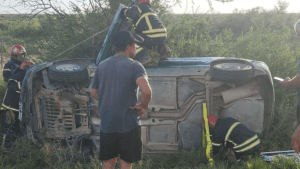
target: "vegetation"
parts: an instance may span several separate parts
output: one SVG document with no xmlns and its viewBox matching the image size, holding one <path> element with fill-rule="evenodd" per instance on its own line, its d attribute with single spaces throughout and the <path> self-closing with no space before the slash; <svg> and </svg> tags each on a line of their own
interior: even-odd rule
<svg viewBox="0 0 300 169">
<path fill-rule="evenodd" d="M 272 10 L 267 11 L 261 8 L 257 8 L 247 11 L 236 11 L 232 14 L 210 14 L 176 15 L 166 13 L 166 7 L 159 5 L 159 0 L 153 2 L 155 9 L 159 14 L 168 30 L 168 38 L 166 42 L 172 50 L 172 57 L 218 56 L 229 57 L 237 57 L 263 61 L 268 65 L 273 76 L 291 76 L 296 75 L 300 51 L 300 41 L 293 30 L 293 24 L 300 18 L 300 14 L 287 14 L 285 4 L 281 3 Z M 109 26 L 117 6 L 117 1 L 111 1 L 111 7 L 104 10 L 99 6 L 95 9 L 89 8 L 79 9 L 75 5 L 71 14 L 56 13 L 32 16 L 23 15 L 16 17 L 12 15 L 0 15 L 0 35 L 4 42 L 2 50 L 5 56 L 9 59 L 9 46 L 18 43 L 25 46 L 29 56 L 37 62 L 50 61 L 66 58 L 88 58 L 95 59 L 104 39 L 106 31 L 97 35 L 101 30 Z M 74 161 L 66 160 L 63 149 L 54 145 L 36 145 L 25 139 L 18 141 L 9 154 L 0 153 L 0 168 L 100 168 L 102 164 L 97 160 L 97 156 L 93 157 L 88 161 Z M 272 164 L 264 162 L 259 156 L 251 157 L 240 164 L 230 165 L 225 161 L 216 159 L 215 166 L 209 166 L 206 162 L 203 149 L 188 151 L 183 151 L 176 154 L 162 157 L 146 157 L 141 161 L 134 164 L 134 168 L 234 168 L 245 168 L 249 169 L 264 168 L 300 168 L 293 160 L 279 159 Z M 262 141 L 263 145 L 261 151 L 284 150 L 290 149 L 290 138 L 296 126 L 295 110 L 297 97 L 295 89 L 285 89 L 275 83 L 276 101 L 275 119 L 270 133 L 263 134 Z M 4 98 L 5 84 L 0 78 L 0 98 Z M 80 45 L 76 45 L 87 38 L 91 38 Z M 157 60 L 157 54 L 152 54 L 153 60 Z M 70 48 L 67 52 L 59 54 Z"/>
</svg>

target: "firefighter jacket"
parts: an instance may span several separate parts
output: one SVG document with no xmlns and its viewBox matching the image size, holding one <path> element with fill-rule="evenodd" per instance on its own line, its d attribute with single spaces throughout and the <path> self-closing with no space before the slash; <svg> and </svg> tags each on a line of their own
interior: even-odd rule
<svg viewBox="0 0 300 169">
<path fill-rule="evenodd" d="M 135 29 L 135 33 L 142 34 L 146 35 L 151 38 L 155 38 L 162 37 L 166 38 L 167 37 L 167 33 L 166 29 L 158 17 L 151 8 L 151 7 L 149 3 L 140 3 L 142 4 L 132 6 L 131 8 L 127 9 L 124 10 L 124 15 L 133 21 L 133 29 Z"/>
<path fill-rule="evenodd" d="M 7 83 L 7 88 L 3 101 L 1 108 L 2 111 L 4 109 L 11 110 L 18 112 L 19 110 L 19 101 L 21 88 L 22 82 L 25 76 L 26 72 L 26 71 L 19 68 L 20 63 L 16 60 L 12 59 L 10 61 L 6 63 L 4 67 L 3 74 L 4 79 Z"/>
<path fill-rule="evenodd" d="M 218 119 L 212 133 L 213 154 L 216 154 L 219 150 L 221 146 L 232 149 L 235 153 L 235 154 L 238 159 L 244 155 L 250 154 L 257 150 L 261 145 L 260 140 L 255 132 L 250 130 L 235 119 L 229 117 L 222 119 Z"/>
<path fill-rule="evenodd" d="M 18 60 L 14 59 L 10 59 L 5 65 L 3 69 L 3 77 L 5 82 L 9 82 L 8 81 L 13 73 L 19 69 L 19 65 L 20 66 L 22 62 Z"/>
</svg>

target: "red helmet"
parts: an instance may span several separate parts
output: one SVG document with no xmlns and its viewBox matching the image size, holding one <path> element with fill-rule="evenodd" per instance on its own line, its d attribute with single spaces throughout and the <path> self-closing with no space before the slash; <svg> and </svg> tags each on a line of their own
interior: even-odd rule
<svg viewBox="0 0 300 169">
<path fill-rule="evenodd" d="M 11 54 L 11 57 L 20 61 L 23 61 L 24 60 L 26 55 L 26 51 L 24 47 L 22 45 L 16 44 L 17 45 L 13 45 L 10 50 Z"/>
<path fill-rule="evenodd" d="M 139 0 L 139 4 L 144 3 L 150 3 L 150 0 Z"/>
<path fill-rule="evenodd" d="M 211 128 L 214 128 L 216 123 L 218 119 L 219 118 L 213 115 L 207 115 L 208 119 L 208 123 Z M 202 119 L 202 123 L 204 126 L 204 119 Z"/>
</svg>

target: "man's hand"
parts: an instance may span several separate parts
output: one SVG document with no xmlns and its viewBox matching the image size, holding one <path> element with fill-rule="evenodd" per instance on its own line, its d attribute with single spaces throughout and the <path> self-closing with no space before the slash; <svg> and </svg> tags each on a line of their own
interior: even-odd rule
<svg viewBox="0 0 300 169">
<path fill-rule="evenodd" d="M 145 107 L 144 109 L 140 104 L 137 105 L 129 108 L 132 109 L 136 109 L 138 112 L 138 117 L 141 118 L 144 114 L 146 111 Z"/>
<path fill-rule="evenodd" d="M 298 155 L 299 152 L 300 146 L 300 124 L 295 131 L 292 137 L 291 144 L 292 147 Z"/>
<path fill-rule="evenodd" d="M 92 89 L 91 93 L 92 97 L 96 99 L 97 101 L 99 99 L 98 92 L 98 90 L 96 89 Z"/>
<path fill-rule="evenodd" d="M 291 80 L 290 77 L 286 77 L 284 80 L 284 81 L 278 83 L 285 87 L 288 87 L 288 84 L 290 81 Z"/>
<path fill-rule="evenodd" d="M 152 91 L 148 81 L 147 77 L 143 76 L 139 78 L 138 78 L 136 82 L 139 87 L 141 88 L 142 96 L 142 102 L 139 104 L 142 108 L 147 109 L 148 106 L 150 101 L 151 101 L 152 95 Z"/>
</svg>

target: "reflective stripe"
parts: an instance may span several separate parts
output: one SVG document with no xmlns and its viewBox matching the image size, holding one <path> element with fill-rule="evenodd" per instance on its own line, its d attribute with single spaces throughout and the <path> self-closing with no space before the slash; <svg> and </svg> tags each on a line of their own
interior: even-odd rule
<svg viewBox="0 0 300 169">
<path fill-rule="evenodd" d="M 145 16 L 145 20 L 148 26 L 149 30 L 152 30 L 152 26 L 148 16 Z"/>
<path fill-rule="evenodd" d="M 226 142 L 228 139 L 233 129 L 239 124 L 241 123 L 239 122 L 235 122 L 229 129 L 227 132 L 227 134 L 226 134 L 224 142 L 225 142 L 225 148 L 226 146 Z"/>
<path fill-rule="evenodd" d="M 14 82 L 18 83 L 18 81 L 14 79 L 10 79 L 7 81 L 16 81 Z"/>
<path fill-rule="evenodd" d="M 9 69 L 3 69 L 3 71 L 12 71 Z"/>
<path fill-rule="evenodd" d="M 141 20 L 145 17 L 148 17 L 150 15 L 157 16 L 157 15 L 151 12 L 147 12 L 149 13 L 144 13 L 138 20 L 135 25 L 137 26 Z"/>
<path fill-rule="evenodd" d="M 21 89 L 21 82 L 17 82 L 18 86 L 18 89 L 22 90 Z"/>
<path fill-rule="evenodd" d="M 212 145 L 215 146 L 221 146 L 222 144 L 220 142 L 220 144 L 212 142 Z"/>
<path fill-rule="evenodd" d="M 167 33 L 163 33 L 159 34 L 147 35 L 147 36 L 152 38 L 163 37 L 167 37 Z"/>
<path fill-rule="evenodd" d="M 20 91 L 16 91 L 16 93 L 20 93 Z"/>
<path fill-rule="evenodd" d="M 258 137 L 259 136 L 255 135 L 254 136 L 247 140 L 241 144 L 237 146 L 233 147 L 233 149 L 237 149 L 242 147 L 252 142 L 256 139 L 258 139 Z"/>
<path fill-rule="evenodd" d="M 142 11 L 139 7 L 138 5 L 137 8 L 140 14 L 142 13 Z"/>
<path fill-rule="evenodd" d="M 229 139 L 227 141 L 231 143 L 235 146 L 239 145 L 233 141 Z"/>
<path fill-rule="evenodd" d="M 11 107 L 4 104 L 3 103 L 1 108 L 3 111 L 2 107 L 6 109 L 12 110 L 15 111 L 19 111 L 19 110 Z"/>
<path fill-rule="evenodd" d="M 7 91 L 6 89 L 5 96 L 4 94 L 2 105 L 6 97 L 8 89 Z"/>
<path fill-rule="evenodd" d="M 141 47 L 137 49 L 136 50 L 136 54 L 137 54 L 143 50 L 145 48 Z"/>
<path fill-rule="evenodd" d="M 159 29 L 155 29 L 143 31 L 141 32 L 145 34 L 152 33 L 165 33 L 166 31 L 166 29 L 164 28 L 157 28 Z"/>
<path fill-rule="evenodd" d="M 243 149 L 236 151 L 234 152 L 244 152 L 258 145 L 259 143 L 260 145 L 260 140 L 258 140 L 256 141 Z"/>
</svg>

